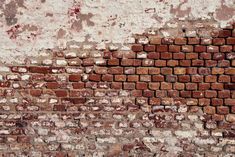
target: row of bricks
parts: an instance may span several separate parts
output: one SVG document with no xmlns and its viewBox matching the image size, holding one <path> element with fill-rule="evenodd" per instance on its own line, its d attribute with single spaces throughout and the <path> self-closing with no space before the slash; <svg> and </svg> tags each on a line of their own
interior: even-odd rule
<svg viewBox="0 0 235 157">
<path fill-rule="evenodd" d="M 233 105 L 235 105 L 235 95 L 234 91 L 230 97 L 230 91 L 228 90 L 217 91 L 211 90 L 202 91 L 198 90 L 192 91 L 181 90 L 183 91 L 171 90 L 167 90 L 163 89 L 165 90 L 132 90 L 130 94 L 130 96 L 139 97 L 150 97 L 148 98 L 155 97 L 162 97 L 162 98 L 166 97 L 179 98 L 177 97 L 186 98 L 213 98 L 214 101 L 215 99 L 218 105 L 224 104 L 223 103 L 223 99 L 227 99 L 228 104 Z M 94 91 L 89 89 L 83 90 L 66 90 L 60 89 L 62 90 L 55 90 L 53 91 L 57 97 L 68 97 L 66 96 L 75 97 L 100 97 L 107 96 L 107 92 L 111 92 L 109 91 L 105 92 L 101 90 L 96 90 Z M 33 89 L 28 92 L 33 96 L 39 97 L 39 96 L 43 95 L 44 91 L 39 89 Z M 231 97 L 233 97 L 231 100 L 227 98 Z M 49 93 L 52 94 L 52 92 Z"/>
<path fill-rule="evenodd" d="M 154 75 L 158 74 L 169 75 L 169 74 L 182 75 L 188 74 L 189 75 L 193 75 L 197 74 L 204 75 L 208 75 L 210 74 L 215 75 L 219 74 L 220 75 L 224 74 L 229 75 L 234 75 L 235 73 L 235 68 L 233 67 L 200 67 L 202 66 L 195 67 L 191 67 L 190 64 L 186 67 L 187 66 L 181 67 L 165 67 L 163 66 L 167 63 L 166 62 L 161 60 L 158 60 L 154 63 L 159 67 L 123 67 L 119 66 L 113 67 L 97 67 L 86 69 L 80 68 L 76 69 L 72 69 L 75 70 L 66 73 L 70 74 L 74 73 L 79 75 L 86 74 L 90 74 L 91 76 L 91 73 L 96 74 L 112 74 L 110 75 L 125 74 L 129 75 L 132 74 L 139 74 L 137 75 L 146 74 Z M 50 73 L 49 68 L 50 67 L 34 67 L 29 71 L 32 73 L 46 74 Z M 6 78 L 10 80 L 19 80 L 20 76 L 16 74 L 8 74 Z M 56 74 L 65 73 L 65 68 L 57 73 L 53 73 Z M 0 79 L 2 80 L 4 75 L 0 75 Z M 211 63 L 211 64 L 216 66 L 216 64 Z M 51 75 L 52 77 L 55 75 Z"/>
<path fill-rule="evenodd" d="M 162 38 L 158 36 L 151 35 L 147 36 L 140 36 L 136 38 L 135 43 L 144 44 L 153 44 L 157 45 L 162 44 L 168 44 L 183 45 L 187 45 L 185 44 L 191 45 L 195 45 L 199 44 L 204 45 L 208 45 L 220 43 L 234 44 L 235 42 L 235 32 L 233 29 L 233 35 L 232 32 L 230 30 L 226 30 L 226 35 L 222 35 L 222 34 L 216 37 L 208 38 L 189 37 L 188 38 L 180 37 L 174 38 L 168 37 Z"/>
<path fill-rule="evenodd" d="M 235 45 L 235 41 L 234 39 L 234 43 L 229 43 L 232 45 L 223 45 L 223 43 L 218 43 L 214 45 L 205 46 L 203 45 L 196 45 L 192 46 L 188 45 L 183 46 L 173 45 L 148 45 L 136 44 L 132 45 L 132 51 L 137 52 L 145 51 L 146 52 L 175 52 L 173 53 L 182 52 L 207 52 L 211 53 L 220 52 L 230 52 L 235 50 L 235 46 L 231 46 L 234 45 Z"/>
<path fill-rule="evenodd" d="M 193 77 L 190 83 L 190 76 L 186 75 L 179 76 L 178 78 L 174 76 L 166 76 L 166 80 L 164 80 L 164 76 L 160 75 L 155 75 L 151 77 L 146 77 L 144 74 L 142 78 L 140 75 L 140 81 L 137 75 L 129 75 L 127 79 L 126 79 L 125 75 L 114 75 L 118 76 L 113 79 L 117 82 L 113 82 L 112 77 L 107 78 L 105 74 L 102 78 L 102 80 L 110 81 L 108 82 L 95 83 L 101 81 L 101 80 L 96 77 L 91 79 L 97 82 L 83 82 L 76 80 L 76 82 L 69 83 L 67 82 L 54 82 L 56 81 L 48 82 L 23 83 L 19 82 L 19 83 L 16 82 L 12 83 L 8 81 L 6 82 L 1 82 L 0 85 L 1 88 L 10 88 L 11 86 L 15 89 L 21 89 L 36 88 L 41 89 L 39 88 L 56 89 L 61 88 L 65 89 L 70 88 L 78 89 L 89 88 L 98 88 L 109 89 L 107 88 L 116 89 L 124 89 L 129 90 L 138 89 L 143 90 L 148 89 L 155 90 L 159 89 L 166 90 L 172 89 L 179 90 L 211 90 L 209 89 L 216 90 L 221 90 L 226 89 L 231 90 L 235 90 L 235 83 L 226 83 L 231 80 L 221 77 L 221 81 L 219 78 L 219 84 L 213 77 L 209 75 L 205 77 L 205 82 L 202 82 L 204 78 L 200 77 Z"/>
</svg>

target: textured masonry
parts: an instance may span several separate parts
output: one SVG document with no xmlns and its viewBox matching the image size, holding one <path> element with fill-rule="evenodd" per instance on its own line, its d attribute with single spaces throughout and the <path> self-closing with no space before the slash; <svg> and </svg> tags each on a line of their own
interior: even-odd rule
<svg viewBox="0 0 235 157">
<path fill-rule="evenodd" d="M 112 47 L 108 50 L 85 50 L 77 49 L 51 50 L 51 56 L 32 59 L 24 64 L 15 65 L 10 64 L 0 67 L 1 74 L 0 91 L 0 156 L 49 156 L 64 157 L 87 156 L 186 156 L 234 156 L 235 152 L 235 30 L 233 26 L 219 31 L 210 38 L 195 37 L 165 38 L 153 35 L 137 35 L 130 51 L 120 50 L 116 47 Z"/>
</svg>

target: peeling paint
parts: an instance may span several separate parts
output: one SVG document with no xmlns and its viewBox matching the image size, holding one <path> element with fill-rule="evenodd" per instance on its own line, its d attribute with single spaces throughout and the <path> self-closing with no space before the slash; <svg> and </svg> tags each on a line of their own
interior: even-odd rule
<svg viewBox="0 0 235 157">
<path fill-rule="evenodd" d="M 37 51 L 42 51 L 48 49 L 68 48 L 67 45 L 74 46 L 104 42 L 106 44 L 120 44 L 125 47 L 129 38 L 132 38 L 134 34 L 155 33 L 165 36 L 181 36 L 188 32 L 183 29 L 187 27 L 188 31 L 196 31 L 204 26 L 206 34 L 210 34 L 209 32 L 215 28 L 225 27 L 234 21 L 235 17 L 234 10 L 235 0 L 178 0 L 170 1 L 158 0 L 154 1 L 148 0 L 88 0 L 84 1 L 44 0 L 33 1 L 23 0 L 3 0 L 0 6 L 0 13 L 3 18 L 0 19 L 1 26 L 0 33 L 1 37 L 0 47 L 4 54 L 0 54 L 1 62 L 24 61 L 25 56 L 37 56 Z M 14 26 L 22 26 L 18 29 L 14 31 Z M 37 30 L 30 28 L 25 28 L 33 25 Z M 15 55 L 19 56 L 16 61 Z M 74 43 L 74 45 L 68 44 L 69 43 Z M 66 32 L 65 34 L 61 30 Z"/>
</svg>

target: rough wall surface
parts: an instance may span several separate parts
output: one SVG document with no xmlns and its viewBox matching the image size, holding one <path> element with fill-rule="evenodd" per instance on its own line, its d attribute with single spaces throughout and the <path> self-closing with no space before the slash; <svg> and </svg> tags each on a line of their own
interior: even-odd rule
<svg viewBox="0 0 235 157">
<path fill-rule="evenodd" d="M 70 0 L 0 0 L 0 59 L 1 63 L 0 70 L 0 156 L 28 156 L 39 157 L 43 156 L 68 157 L 93 156 L 141 156 L 145 157 L 152 156 L 208 156 L 231 157 L 235 156 L 235 27 L 234 23 L 235 15 L 235 0 L 176 0 L 172 1 L 160 0 L 86 0 L 82 1 Z"/>
</svg>

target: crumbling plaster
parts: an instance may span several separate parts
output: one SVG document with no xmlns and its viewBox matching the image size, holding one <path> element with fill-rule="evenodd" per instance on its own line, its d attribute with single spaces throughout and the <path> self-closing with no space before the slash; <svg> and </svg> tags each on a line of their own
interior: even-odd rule
<svg viewBox="0 0 235 157">
<path fill-rule="evenodd" d="M 188 34 L 198 28 L 204 28 L 207 30 L 214 28 L 223 28 L 234 22 L 235 16 L 235 0 L 37 0 L 33 1 L 29 0 L 0 0 L 0 51 L 1 49 L 0 58 L 1 62 L 6 63 L 24 63 L 27 57 L 44 55 L 48 55 L 44 50 L 51 49 L 62 49 L 74 47 L 77 48 L 88 48 L 101 47 L 111 43 L 116 44 L 122 47 L 127 44 L 133 42 L 132 37 L 135 34 L 150 33 L 157 33 L 164 36 L 174 36 L 181 35 L 182 29 L 187 28 Z M 191 35 L 196 35 L 196 33 L 191 33 Z"/>
</svg>

